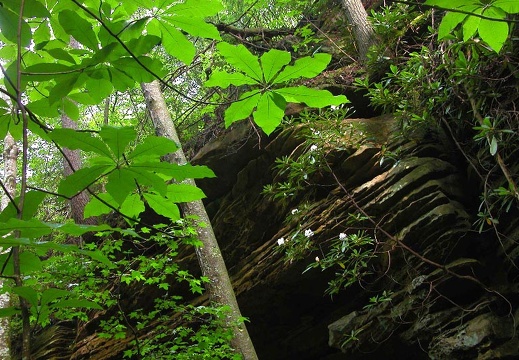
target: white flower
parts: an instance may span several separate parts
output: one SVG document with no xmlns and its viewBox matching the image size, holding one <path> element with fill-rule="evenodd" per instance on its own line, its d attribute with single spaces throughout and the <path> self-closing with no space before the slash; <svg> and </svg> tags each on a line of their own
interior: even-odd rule
<svg viewBox="0 0 519 360">
<path fill-rule="evenodd" d="M 300 211 L 296 208 L 292 210 L 291 209 L 291 214 L 294 215 L 298 213 Z"/>
<path fill-rule="evenodd" d="M 278 239 L 277 242 L 280 247 L 282 245 L 285 244 L 285 239 L 282 237 Z"/>
<path fill-rule="evenodd" d="M 318 262 L 320 261 L 319 257 L 317 256 L 316 255 L 315 261 Z"/>
<path fill-rule="evenodd" d="M 318 148 L 318 146 L 314 144 L 312 146 L 311 144 L 310 151 L 312 152 L 317 150 Z"/>
<path fill-rule="evenodd" d="M 339 239 L 342 240 L 346 239 L 347 237 L 348 236 L 344 233 L 340 233 L 339 235 Z"/>
<path fill-rule="evenodd" d="M 340 107 L 339 106 L 331 105 L 330 107 L 332 111 L 338 110 Z"/>
<path fill-rule="evenodd" d="M 306 231 L 305 229 L 304 236 L 308 238 L 309 238 L 313 236 L 314 234 L 314 233 L 311 229 L 307 229 Z"/>
</svg>

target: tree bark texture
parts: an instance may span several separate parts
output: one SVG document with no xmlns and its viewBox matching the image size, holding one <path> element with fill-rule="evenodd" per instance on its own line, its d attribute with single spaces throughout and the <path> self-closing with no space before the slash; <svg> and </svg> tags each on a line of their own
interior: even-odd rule
<svg viewBox="0 0 519 360">
<path fill-rule="evenodd" d="M 87 191 L 82 191 L 70 200 L 70 215 L 76 224 L 95 224 L 95 219 L 84 219 L 84 209 L 89 200 L 89 196 Z M 63 160 L 63 172 L 65 177 L 70 175 L 82 167 L 82 162 L 79 150 L 71 150 L 67 148 L 63 148 L 64 159 Z M 73 120 L 63 113 L 61 116 L 62 127 L 65 128 L 77 130 L 77 123 Z"/>
<path fill-rule="evenodd" d="M 367 13 L 361 1 L 362 0 L 341 0 L 348 21 L 352 27 L 353 35 L 354 35 L 359 55 L 359 59 L 362 63 L 366 63 L 369 48 L 377 43 L 374 31 L 367 19 Z"/>
<path fill-rule="evenodd" d="M 193 215 L 197 217 L 197 233 L 203 246 L 196 249 L 197 256 L 203 275 L 211 280 L 207 287 L 211 300 L 220 305 L 226 305 L 230 307 L 230 312 L 226 320 L 228 326 L 232 327 L 234 336 L 231 343 L 238 353 L 242 354 L 245 360 L 258 360 L 257 355 L 245 325 L 241 320 L 241 315 L 229 275 L 207 213 L 201 200 L 188 203 L 179 204 L 181 209 L 185 215 Z M 147 84 L 141 84 L 148 110 L 156 130 L 156 134 L 173 140 L 180 146 L 178 135 L 168 110 L 158 80 Z M 167 157 L 167 161 L 180 164 L 187 163 L 183 150 L 179 150 Z M 195 186 L 195 181 L 191 179 L 186 182 Z"/>
<path fill-rule="evenodd" d="M 8 132 L 4 140 L 4 177 L 3 182 L 6 190 L 9 195 L 5 194 L 1 197 L 0 211 L 4 209 L 10 203 L 10 197 L 14 198 L 16 194 L 17 161 L 19 150 L 16 141 Z M 6 360 L 10 359 L 8 324 L 9 326 L 8 318 L 0 318 L 0 360 Z M 8 308 L 10 305 L 10 297 L 8 293 L 0 295 L 0 308 Z M 4 279 L 0 278 L 0 289 L 3 285 Z M 1 247 L 0 249 L 0 254 L 4 251 Z"/>
</svg>

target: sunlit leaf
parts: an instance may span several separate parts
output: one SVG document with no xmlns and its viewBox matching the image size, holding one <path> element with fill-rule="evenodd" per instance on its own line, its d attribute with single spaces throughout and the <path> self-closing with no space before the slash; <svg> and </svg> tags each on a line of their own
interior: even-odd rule
<svg viewBox="0 0 519 360">
<path fill-rule="evenodd" d="M 274 131 L 276 127 L 280 124 L 282 119 L 284 115 L 284 111 L 286 104 L 285 98 L 274 92 L 269 92 L 262 96 L 257 105 L 257 108 L 253 115 L 255 123 L 262 128 L 263 131 L 268 135 Z"/>
<path fill-rule="evenodd" d="M 73 150 L 78 149 L 89 152 L 94 152 L 100 155 L 110 158 L 112 155 L 106 144 L 99 139 L 92 136 L 91 132 L 85 132 L 64 128 L 59 129 L 55 129 L 50 133 L 50 137 L 60 145 Z"/>
<path fill-rule="evenodd" d="M 300 86 L 298 87 L 289 87 L 275 90 L 275 92 L 283 96 L 287 102 L 304 103 L 309 106 L 319 108 L 332 105 L 340 105 L 348 102 L 347 98 L 343 95 L 335 96 L 326 90 L 321 90 Z"/>
<path fill-rule="evenodd" d="M 252 90 L 241 95 L 240 100 L 233 103 L 228 108 L 225 112 L 225 124 L 228 128 L 233 122 L 244 119 L 250 116 L 260 100 L 261 96 L 260 92 L 257 90 Z"/>
<path fill-rule="evenodd" d="M 178 150 L 178 146 L 171 140 L 164 137 L 152 136 L 148 136 L 138 144 L 135 148 L 127 157 L 128 160 L 138 159 L 142 159 L 150 157 L 157 157 L 172 153 Z"/>
<path fill-rule="evenodd" d="M 180 220 L 180 212 L 177 205 L 176 205 L 170 200 L 160 195 L 148 193 L 143 193 L 144 197 L 151 208 L 158 214 L 167 217 L 173 221 Z"/>
<path fill-rule="evenodd" d="M 118 204 L 122 204 L 127 196 L 136 188 L 136 184 L 134 179 L 132 175 L 128 170 L 124 169 L 115 169 L 107 178 L 107 182 L 105 186 L 107 191 Z"/>
<path fill-rule="evenodd" d="M 115 155 L 117 159 L 121 159 L 124 151 L 131 141 L 135 140 L 137 134 L 135 129 L 131 127 L 121 127 L 103 126 L 99 134 L 104 141 L 110 148 Z"/>
<path fill-rule="evenodd" d="M 290 65 L 286 66 L 280 74 L 275 78 L 275 83 L 280 83 L 299 78 L 310 78 L 314 77 L 318 75 L 323 71 L 324 71 L 331 60 L 331 54 L 319 53 L 311 57 L 304 57 L 299 59 L 295 61 L 294 65 Z"/>
<path fill-rule="evenodd" d="M 178 203 L 185 202 L 189 202 L 205 198 L 204 192 L 199 188 L 195 186 L 187 184 L 169 184 L 167 191 L 167 198 L 173 202 Z"/>
<path fill-rule="evenodd" d="M 129 194 L 125 199 L 120 208 L 120 212 L 127 216 L 131 218 L 137 218 L 145 210 L 145 206 L 139 194 Z"/>
<path fill-rule="evenodd" d="M 0 5 L 0 29 L 3 36 L 8 40 L 16 44 L 20 41 L 22 47 L 26 47 L 30 45 L 31 41 L 31 30 L 25 19 L 21 18 L 20 23 L 21 27 L 20 38 L 18 38 L 19 18 L 18 14 Z"/>
<path fill-rule="evenodd" d="M 262 69 L 264 74 L 264 78 L 266 82 L 270 82 L 282 68 L 290 62 L 291 56 L 289 52 L 277 50 L 278 49 L 272 49 L 267 52 L 261 56 L 260 61 Z"/>
<path fill-rule="evenodd" d="M 99 46 L 98 44 L 98 40 L 92 28 L 92 24 L 78 14 L 78 13 L 71 10 L 63 10 L 58 14 L 59 23 L 68 34 L 74 37 L 74 39 L 89 48 L 93 50 L 97 50 Z"/>
<path fill-rule="evenodd" d="M 237 86 L 258 84 L 258 81 L 242 73 L 237 72 L 231 73 L 216 70 L 212 73 L 210 78 L 203 84 L 208 87 L 213 87 L 217 86 L 224 89 L 232 85 Z"/>
<path fill-rule="evenodd" d="M 259 82 L 263 82 L 263 73 L 257 57 L 252 54 L 244 45 L 232 45 L 222 42 L 217 45 L 217 48 L 220 52 L 225 58 L 227 62 L 237 69 L 243 72 L 247 75 Z"/>
</svg>

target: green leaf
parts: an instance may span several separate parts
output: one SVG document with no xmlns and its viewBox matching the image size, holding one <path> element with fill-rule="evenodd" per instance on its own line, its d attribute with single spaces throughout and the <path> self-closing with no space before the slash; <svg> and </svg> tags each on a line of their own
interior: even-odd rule
<svg viewBox="0 0 519 360">
<path fill-rule="evenodd" d="M 65 113 L 69 118 L 75 121 L 79 121 L 79 109 L 77 105 L 73 102 L 67 99 L 63 99 L 62 105 Z"/>
<path fill-rule="evenodd" d="M 103 308 L 96 303 L 92 301 L 81 299 L 67 299 L 65 300 L 61 300 L 54 304 L 52 304 L 48 307 L 55 309 L 58 308 L 85 308 L 101 310 Z"/>
<path fill-rule="evenodd" d="M 155 172 L 167 176 L 169 176 L 177 181 L 182 181 L 189 178 L 191 179 L 206 178 L 214 178 L 215 176 L 214 172 L 206 166 L 194 166 L 189 164 L 181 165 L 164 162 L 139 162 L 131 165 L 132 168 L 151 172 Z"/>
<path fill-rule="evenodd" d="M 86 205 L 84 211 L 84 217 L 86 218 L 98 216 L 106 214 L 112 212 L 114 207 L 116 209 L 118 205 L 116 201 L 107 193 L 103 193 L 98 195 L 99 198 L 105 202 L 113 207 L 112 208 L 101 201 L 95 197 L 91 198 L 91 199 Z"/>
<path fill-rule="evenodd" d="M 498 148 L 498 144 L 497 140 L 495 136 L 492 136 L 492 138 L 489 145 L 491 145 L 490 146 L 489 150 L 491 155 L 494 156 L 496 155 Z"/>
<path fill-rule="evenodd" d="M 236 72 L 230 73 L 223 71 L 214 71 L 211 75 L 209 79 L 203 84 L 208 87 L 213 87 L 217 86 L 224 89 L 231 85 L 237 86 L 258 84 L 258 81 L 242 73 Z"/>
<path fill-rule="evenodd" d="M 187 184 L 169 184 L 167 191 L 167 198 L 173 202 L 176 203 L 186 202 L 190 202 L 198 200 L 205 198 L 204 192 L 199 188 L 195 186 Z"/>
<path fill-rule="evenodd" d="M 475 34 L 479 25 L 481 18 L 476 16 L 468 16 L 463 23 L 463 41 L 467 41 L 472 38 Z"/>
<path fill-rule="evenodd" d="M 25 238 L 36 238 L 50 234 L 52 230 L 48 225 L 36 219 L 25 220 L 21 220 L 14 218 L 10 218 L 6 223 L 0 223 L 0 235 L 5 235 L 17 230 L 20 231 L 20 237 Z"/>
<path fill-rule="evenodd" d="M 143 171 L 143 169 L 132 166 L 126 169 L 129 175 L 136 179 L 140 186 L 146 186 L 152 189 L 157 192 L 163 196 L 166 196 L 167 187 L 165 182 L 162 178 L 155 174 L 151 172 L 147 171 Z"/>
<path fill-rule="evenodd" d="M 452 31 L 459 24 L 469 15 L 453 12 L 447 12 L 443 18 L 438 29 L 438 39 L 442 39 L 449 35 Z"/>
<path fill-rule="evenodd" d="M 24 5 L 23 16 L 29 18 L 36 17 L 45 18 L 50 16 L 50 14 L 46 7 L 39 1 L 35 0 L 25 0 Z M 20 8 L 20 0 L 3 0 L 2 5 L 18 13 Z"/>
<path fill-rule="evenodd" d="M 220 0 L 187 0 L 182 3 L 176 4 L 169 9 L 168 13 L 181 15 L 199 19 L 205 18 L 211 16 L 216 15 L 224 8 Z"/>
<path fill-rule="evenodd" d="M 16 307 L 11 306 L 11 307 L 4 308 L 0 308 L 0 317 L 10 317 L 17 314 L 21 313 L 21 310 L 16 308 Z"/>
<path fill-rule="evenodd" d="M 93 137 L 91 133 L 65 128 L 60 129 L 54 129 L 50 134 L 51 139 L 53 140 L 61 146 L 74 150 L 79 149 L 89 152 L 93 152 L 111 159 L 112 155 L 107 146 L 100 139 Z"/>
<path fill-rule="evenodd" d="M 82 17 L 76 12 L 71 10 L 64 10 L 59 13 L 58 18 L 60 25 L 62 26 L 66 33 L 74 37 L 74 39 L 89 48 L 93 50 L 97 50 L 99 42 L 92 28 L 92 24 Z"/>
<path fill-rule="evenodd" d="M 258 103 L 257 108 L 253 115 L 255 123 L 268 135 L 271 134 L 280 123 L 284 115 L 284 111 L 286 104 L 285 98 L 274 92 L 269 92 L 262 96 Z"/>
<path fill-rule="evenodd" d="M 162 20 L 167 20 L 171 23 L 193 36 L 219 40 L 221 39 L 219 32 L 215 26 L 206 22 L 202 19 L 193 17 L 179 15 L 175 15 L 170 17 L 162 17 Z"/>
<path fill-rule="evenodd" d="M 507 39 L 509 34 L 509 27 L 506 22 L 502 22 L 494 21 L 486 19 L 481 19 L 478 29 L 478 32 L 482 40 L 486 42 L 496 53 L 499 53 Z M 505 14 L 500 10 L 496 8 L 492 7 L 482 14 L 490 17 L 497 18 L 504 18 Z"/>
<path fill-rule="evenodd" d="M 123 57 L 112 62 L 112 65 L 132 79 L 139 83 L 155 81 L 155 75 L 162 78 L 167 75 L 162 66 L 162 62 L 157 59 L 153 59 L 146 56 L 140 56 L 137 58 L 138 62 L 132 57 Z"/>
<path fill-rule="evenodd" d="M 265 82 L 271 82 L 282 68 L 290 62 L 291 56 L 289 52 L 272 49 L 261 56 L 260 61 L 263 70 Z"/>
<path fill-rule="evenodd" d="M 39 306 L 38 305 L 38 294 L 35 289 L 25 286 L 21 286 L 23 287 L 13 287 L 11 291 L 27 300 L 29 304 L 35 307 Z"/>
<path fill-rule="evenodd" d="M 143 195 L 147 202 L 150 207 L 158 214 L 166 217 L 172 220 L 172 221 L 176 221 L 180 219 L 180 212 L 177 205 L 176 205 L 170 200 L 162 196 L 155 194 L 148 193 L 144 193 Z"/>
<path fill-rule="evenodd" d="M 497 0 L 492 3 L 492 5 L 501 9 L 509 14 L 512 14 L 519 13 L 519 1 L 515 0 Z"/>
<path fill-rule="evenodd" d="M 107 191 L 118 204 L 122 204 L 125 200 L 128 195 L 136 188 L 136 184 L 132 173 L 125 169 L 115 169 L 107 178 L 107 182 L 105 186 Z"/>
<path fill-rule="evenodd" d="M 262 96 L 258 90 L 252 90 L 241 95 L 240 100 L 231 104 L 224 114 L 225 122 L 226 127 L 230 126 L 233 122 L 244 119 L 250 116 L 253 111 L 256 107 Z"/>
<path fill-rule="evenodd" d="M 145 210 L 145 206 L 139 194 L 131 194 L 126 197 L 120 208 L 120 212 L 127 216 L 131 218 L 137 218 Z"/>
<path fill-rule="evenodd" d="M 348 102 L 347 98 L 343 95 L 335 96 L 328 91 L 309 88 L 302 86 L 297 87 L 289 87 L 275 90 L 275 92 L 284 97 L 287 102 L 304 103 L 309 106 L 319 108 L 332 105 L 340 105 Z"/>
<path fill-rule="evenodd" d="M 84 190 L 98 180 L 110 167 L 109 165 L 93 165 L 93 166 L 80 169 L 76 171 L 72 174 L 62 180 L 58 188 L 58 193 L 68 198 L 72 197 Z"/>
<path fill-rule="evenodd" d="M 8 40 L 16 44 L 18 43 L 18 26 L 19 18 L 18 14 L 0 5 L 0 29 L 3 36 Z M 31 42 L 31 31 L 30 27 L 22 17 L 20 24 L 21 24 L 20 41 L 22 47 L 28 47 Z"/>
<path fill-rule="evenodd" d="M 162 44 L 167 53 L 181 61 L 186 64 L 190 64 L 192 61 L 196 53 L 196 50 L 193 44 L 173 25 L 164 22 L 160 22 L 160 27 L 162 35 Z"/>
<path fill-rule="evenodd" d="M 34 190 L 31 190 L 25 194 L 23 214 L 23 220 L 28 220 L 34 217 L 37 212 L 40 205 L 44 199 L 48 195 L 43 192 Z M 0 222 L 7 222 L 11 218 L 17 218 L 17 212 L 15 206 L 10 202 L 0 214 Z M 14 200 L 17 205 L 20 198 L 16 197 Z"/>
<path fill-rule="evenodd" d="M 110 80 L 104 79 L 97 79 L 91 78 L 85 82 L 85 88 L 88 93 L 92 99 L 99 103 L 105 99 L 111 94 L 113 90 L 113 86 Z"/>
<path fill-rule="evenodd" d="M 258 58 L 251 53 L 245 46 L 241 44 L 236 46 L 223 42 L 222 42 L 217 45 L 217 48 L 224 57 L 226 61 L 230 64 L 235 68 L 243 72 L 258 82 L 263 82 L 263 72 L 259 63 Z"/>
<path fill-rule="evenodd" d="M 131 141 L 135 140 L 137 134 L 135 129 L 131 127 L 121 127 L 103 126 L 99 134 L 104 141 L 110 148 L 115 155 L 116 155 L 116 159 L 122 159 L 124 151 L 128 145 Z"/>
<path fill-rule="evenodd" d="M 44 290 L 41 296 L 40 303 L 42 305 L 46 305 L 59 298 L 65 298 L 63 297 L 73 296 L 74 294 L 69 291 L 60 289 L 53 288 L 49 288 L 49 289 Z"/>
<path fill-rule="evenodd" d="M 26 77 L 31 81 L 47 81 L 62 75 L 67 74 L 74 70 L 73 68 L 67 65 L 56 63 L 37 63 L 39 64 L 34 64 L 27 67 L 23 70 L 22 74 Z"/>
<path fill-rule="evenodd" d="M 310 78 L 314 77 L 318 75 L 323 71 L 324 71 L 331 60 L 331 54 L 319 53 L 311 57 L 304 57 L 299 59 L 295 61 L 294 65 L 290 65 L 285 67 L 281 73 L 275 78 L 275 83 L 282 83 L 291 80 L 303 77 L 306 78 Z"/>
<path fill-rule="evenodd" d="M 83 255 L 90 257 L 91 259 L 96 261 L 104 265 L 109 268 L 114 268 L 117 266 L 105 256 L 102 252 L 98 250 L 92 251 L 83 250 L 79 249 L 78 252 Z M 135 236 L 137 234 L 131 234 L 130 236 L 139 237 L 137 236 L 139 235 Z"/>
<path fill-rule="evenodd" d="M 174 141 L 163 137 L 153 136 L 147 136 L 143 141 L 138 144 L 135 148 L 127 157 L 128 160 L 137 160 L 151 157 L 156 158 L 167 154 L 176 152 L 178 148 Z"/>
</svg>

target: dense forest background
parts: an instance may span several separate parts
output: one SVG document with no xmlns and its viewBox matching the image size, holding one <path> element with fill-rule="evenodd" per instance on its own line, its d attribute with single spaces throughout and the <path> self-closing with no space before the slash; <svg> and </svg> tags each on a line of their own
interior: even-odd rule
<svg viewBox="0 0 519 360">
<path fill-rule="evenodd" d="M 0 358 L 5 359 L 297 359 L 432 358 L 512 358 L 519 355 L 517 335 L 518 174 L 517 65 L 517 16 L 519 5 L 515 0 L 431 0 L 414 2 L 342 0 L 282 0 L 88 1 L 23 0 L 0 2 L 0 64 L 2 75 L 0 106 L 3 175 L 0 221 Z"/>
</svg>

